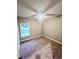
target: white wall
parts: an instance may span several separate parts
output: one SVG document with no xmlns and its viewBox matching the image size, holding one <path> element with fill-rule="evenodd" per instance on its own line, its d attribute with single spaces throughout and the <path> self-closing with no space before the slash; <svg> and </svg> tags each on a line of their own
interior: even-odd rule
<svg viewBox="0 0 79 59">
<path fill-rule="evenodd" d="M 17 43 L 18 55 L 18 59 L 20 57 L 19 53 L 20 45 L 20 39 L 19 32 L 19 28 L 17 24 Z"/>
<path fill-rule="evenodd" d="M 41 24 L 39 24 L 39 22 L 35 19 L 18 19 L 19 23 L 29 23 L 30 25 L 30 36 L 28 36 L 20 39 L 22 40 L 26 40 L 30 38 L 36 37 L 41 35 Z"/>
<path fill-rule="evenodd" d="M 62 21 L 61 17 L 57 18 L 58 17 L 51 17 L 48 19 L 44 20 L 43 25 L 43 35 L 47 36 L 56 40 L 60 42 L 61 42 L 62 38 Z"/>
</svg>

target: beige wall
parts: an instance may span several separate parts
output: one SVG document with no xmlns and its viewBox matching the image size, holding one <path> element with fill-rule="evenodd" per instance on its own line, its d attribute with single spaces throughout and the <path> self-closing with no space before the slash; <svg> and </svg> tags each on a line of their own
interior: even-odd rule
<svg viewBox="0 0 79 59">
<path fill-rule="evenodd" d="M 50 18 L 45 20 L 43 23 L 43 35 L 47 36 L 54 39 L 54 40 L 58 40 L 57 41 L 61 42 L 62 38 L 62 19 L 61 18 L 63 17 L 57 17 L 59 18 L 55 17 L 50 17 Z"/>
<path fill-rule="evenodd" d="M 19 23 L 29 23 L 30 25 L 30 36 L 28 36 L 20 39 L 22 40 L 26 40 L 30 38 L 37 37 L 35 36 L 40 36 L 41 34 L 41 26 L 38 21 L 32 18 L 33 19 L 24 19 L 18 18 Z"/>
<path fill-rule="evenodd" d="M 61 18 L 63 17 L 57 17 L 59 18 L 55 17 L 51 17 L 49 18 L 44 20 L 42 24 L 41 25 L 37 19 L 32 19 L 34 18 L 30 19 L 25 19 L 19 18 L 18 21 L 19 19 L 19 23 L 29 23 L 30 25 L 30 29 L 31 35 L 20 39 L 22 40 L 26 40 L 30 38 L 36 37 L 42 35 L 49 36 L 47 37 L 53 38 L 53 39 L 58 41 L 61 42 L 62 38 L 62 19 Z"/>
</svg>

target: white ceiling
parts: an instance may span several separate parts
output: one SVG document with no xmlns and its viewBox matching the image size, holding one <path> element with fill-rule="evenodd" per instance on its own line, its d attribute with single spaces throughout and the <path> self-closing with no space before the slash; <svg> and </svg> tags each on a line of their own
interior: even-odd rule
<svg viewBox="0 0 79 59">
<path fill-rule="evenodd" d="M 55 14 L 62 14 L 62 0 L 17 0 L 17 16 L 27 17 L 31 15 L 34 15 L 40 11 L 44 12 L 42 13 Z"/>
</svg>

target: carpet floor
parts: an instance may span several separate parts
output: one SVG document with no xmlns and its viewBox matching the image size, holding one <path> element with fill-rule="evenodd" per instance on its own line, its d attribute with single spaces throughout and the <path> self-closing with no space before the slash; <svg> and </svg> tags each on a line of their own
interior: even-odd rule
<svg viewBox="0 0 79 59">
<path fill-rule="evenodd" d="M 41 37 L 31 40 L 21 43 L 20 50 L 20 55 L 22 59 L 47 59 L 45 58 L 50 59 L 61 59 L 61 57 L 62 53 L 61 55 L 62 52 L 60 48 L 61 48 L 61 45 L 44 37 Z"/>
</svg>

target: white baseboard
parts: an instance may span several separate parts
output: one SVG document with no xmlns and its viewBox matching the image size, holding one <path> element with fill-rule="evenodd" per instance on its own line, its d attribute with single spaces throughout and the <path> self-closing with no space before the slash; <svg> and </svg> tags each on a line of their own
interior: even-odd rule
<svg viewBox="0 0 79 59">
<path fill-rule="evenodd" d="M 21 40 L 21 42 L 28 41 L 26 40 L 31 40 L 35 38 L 37 38 L 43 36 L 47 38 L 56 42 L 60 44 L 62 44 L 62 43 L 56 40 L 45 35 L 38 35 L 40 36 L 36 36 L 28 39 Z"/>
<path fill-rule="evenodd" d="M 21 40 L 21 42 L 28 41 L 26 40 L 31 40 L 35 38 L 41 37 L 43 35 L 38 35 L 40 36 L 36 36 L 28 39 Z"/>
<path fill-rule="evenodd" d="M 45 37 L 56 42 L 60 44 L 62 44 L 62 43 L 54 39 L 47 36 L 43 35 Z"/>
</svg>

